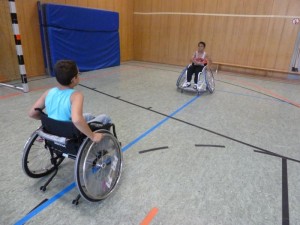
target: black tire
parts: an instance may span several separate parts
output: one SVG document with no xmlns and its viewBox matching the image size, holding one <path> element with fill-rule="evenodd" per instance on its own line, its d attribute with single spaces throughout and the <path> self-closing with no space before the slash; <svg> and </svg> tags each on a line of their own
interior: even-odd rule
<svg viewBox="0 0 300 225">
<path fill-rule="evenodd" d="M 207 88 L 210 93 L 213 93 L 215 89 L 215 82 L 213 73 L 211 69 L 207 69 L 205 75 L 205 77 Z"/>
<path fill-rule="evenodd" d="M 35 131 L 27 141 L 23 150 L 22 165 L 23 170 L 29 177 L 34 178 L 39 178 L 47 175 L 53 172 L 55 168 L 51 162 L 51 156 L 50 152 L 45 146 L 45 141 L 40 137 L 39 136 L 36 131 Z M 57 159 L 57 167 L 61 164 L 65 157 L 61 156 Z M 57 156 L 55 152 L 53 156 Z"/>
<path fill-rule="evenodd" d="M 90 139 L 86 138 L 82 144 L 80 148 L 76 159 L 75 168 L 75 175 L 76 185 L 78 189 L 81 196 L 85 199 L 91 202 L 95 202 L 100 201 L 106 198 L 113 192 L 117 185 L 120 179 L 122 168 L 122 154 L 120 146 L 118 141 L 109 131 L 105 130 L 100 130 L 96 131 L 103 134 L 102 140 L 98 143 L 93 143 Z"/>
</svg>

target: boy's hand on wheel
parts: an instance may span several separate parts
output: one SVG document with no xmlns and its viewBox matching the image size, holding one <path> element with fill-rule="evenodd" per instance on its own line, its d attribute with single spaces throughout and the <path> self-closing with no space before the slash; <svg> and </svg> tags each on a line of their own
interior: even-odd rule
<svg viewBox="0 0 300 225">
<path fill-rule="evenodd" d="M 101 133 L 95 133 L 94 131 L 93 136 L 92 140 L 91 138 L 92 141 L 98 143 L 96 142 L 100 142 L 103 137 L 103 134 Z"/>
</svg>

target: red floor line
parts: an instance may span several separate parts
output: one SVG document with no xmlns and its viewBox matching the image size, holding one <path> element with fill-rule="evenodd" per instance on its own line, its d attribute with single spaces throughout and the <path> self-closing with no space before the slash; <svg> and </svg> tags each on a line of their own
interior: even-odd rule
<svg viewBox="0 0 300 225">
<path fill-rule="evenodd" d="M 277 82 L 289 84 L 299 84 L 300 82 L 300 77 L 299 75 L 299 79 L 292 79 L 276 77 L 268 77 L 257 75 L 239 74 L 233 74 L 232 72 L 222 71 L 218 71 L 221 73 L 218 75 L 222 76 L 225 75 L 238 77 L 241 78 L 259 79 L 260 80 L 273 82 Z"/>
<path fill-rule="evenodd" d="M 300 103 L 295 102 L 288 99 L 283 96 L 280 95 L 268 89 L 262 87 L 258 85 L 254 84 L 250 82 L 242 81 L 233 78 L 229 78 L 229 80 L 233 80 L 238 83 L 255 88 L 257 90 L 262 91 L 262 92 L 267 94 L 273 97 L 277 98 L 293 105 L 299 108 L 300 108 Z"/>
<path fill-rule="evenodd" d="M 140 224 L 141 225 L 149 225 L 157 213 L 158 212 L 158 208 L 152 208 L 151 210 Z"/>
<path fill-rule="evenodd" d="M 15 92 L 17 93 L 12 93 L 7 95 L 1 96 L 0 95 L 0 100 L 9 98 L 21 95 L 22 94 L 24 93 Z"/>
<path fill-rule="evenodd" d="M 1 100 L 17 96 L 25 94 L 22 92 L 16 92 L 14 93 L 9 94 L 1 96 L 0 95 L 0 100 Z M 31 89 L 30 92 L 38 91 L 40 90 L 44 90 L 49 88 L 55 85 L 45 85 L 47 86 L 43 86 L 38 88 Z"/>
<path fill-rule="evenodd" d="M 101 78 L 98 76 L 103 76 L 110 75 L 115 73 L 115 71 L 106 71 L 100 74 L 92 75 L 88 77 L 81 77 L 81 80 L 88 80 L 96 78 Z M 24 94 L 25 93 L 20 92 L 17 92 L 9 94 L 1 96 L 0 95 L 0 100 L 1 100 L 17 96 Z M 31 92 L 47 89 L 55 86 L 55 84 L 53 85 L 49 85 L 43 86 L 38 88 L 30 89 L 30 93 Z M 132 70 L 130 69 L 125 69 L 125 71 Z"/>
</svg>

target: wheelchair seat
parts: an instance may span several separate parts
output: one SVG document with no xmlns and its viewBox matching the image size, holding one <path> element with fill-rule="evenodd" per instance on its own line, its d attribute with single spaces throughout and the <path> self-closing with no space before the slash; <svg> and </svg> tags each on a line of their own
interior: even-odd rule
<svg viewBox="0 0 300 225">
<path fill-rule="evenodd" d="M 179 76 L 176 83 L 177 89 L 180 89 L 181 93 L 183 93 L 183 91 L 188 91 L 197 92 L 198 96 L 201 92 L 205 92 L 207 90 L 211 93 L 213 93 L 215 89 L 215 86 L 214 75 L 211 69 L 210 69 L 206 66 L 203 67 L 202 71 L 197 74 L 194 75 L 199 77 L 198 78 L 197 88 L 195 89 L 192 87 L 185 88 L 183 85 L 186 81 L 187 79 L 187 71 L 190 65 L 192 64 L 189 64 L 189 65 L 185 67 Z"/>
<path fill-rule="evenodd" d="M 39 109 L 41 113 L 41 127 L 34 132 L 25 144 L 22 161 L 22 166 L 24 171 L 29 177 L 36 178 L 42 177 L 54 172 L 50 178 L 40 189 L 44 191 L 57 173 L 59 166 L 65 158 L 70 158 L 75 160 L 75 178 L 80 195 L 72 202 L 77 205 L 78 201 L 81 196 L 87 200 L 93 202 L 102 200 L 112 193 L 120 179 L 122 167 L 122 153 L 119 141 L 117 139 L 114 124 L 105 124 L 94 122 L 90 125 L 91 129 L 96 132 L 102 133 L 103 137 L 99 143 L 94 143 L 77 129 L 73 123 L 68 121 L 59 121 L 50 118 Z M 113 128 L 113 134 L 109 131 Z"/>
</svg>

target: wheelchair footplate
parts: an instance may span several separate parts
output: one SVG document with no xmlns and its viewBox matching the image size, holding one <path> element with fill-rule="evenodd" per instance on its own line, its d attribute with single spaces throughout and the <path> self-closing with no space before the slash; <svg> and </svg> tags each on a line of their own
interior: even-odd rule
<svg viewBox="0 0 300 225">
<path fill-rule="evenodd" d="M 188 87 L 178 87 L 184 91 L 199 92 L 205 92 L 207 90 L 206 85 L 205 83 L 201 83 L 203 84 L 199 84 L 195 86 L 195 84 L 192 84 Z"/>
<path fill-rule="evenodd" d="M 196 87 L 195 88 L 195 84 L 191 83 L 192 84 L 188 87 L 184 87 L 184 83 L 185 85 L 187 81 L 187 73 L 188 65 L 181 73 L 177 80 L 176 84 L 177 88 L 181 90 L 181 93 L 185 92 L 183 91 L 195 92 L 198 94 L 208 91 L 211 93 L 213 93 L 215 89 L 214 75 L 211 69 L 207 69 L 207 67 L 205 66 L 202 71 L 197 74 L 198 78 L 198 83 Z"/>
</svg>

